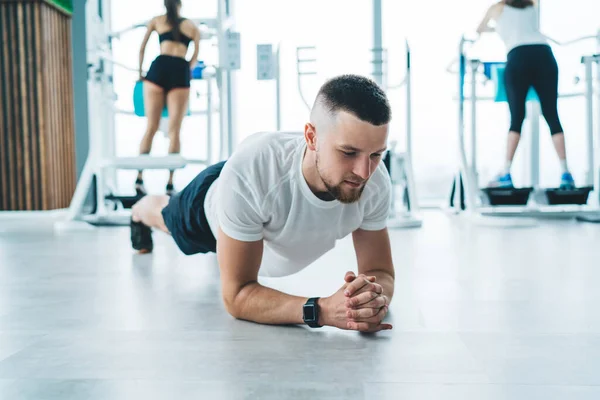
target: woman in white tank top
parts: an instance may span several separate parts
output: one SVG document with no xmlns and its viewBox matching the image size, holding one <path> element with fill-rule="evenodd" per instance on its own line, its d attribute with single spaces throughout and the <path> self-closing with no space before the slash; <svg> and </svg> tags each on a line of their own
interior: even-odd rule
<svg viewBox="0 0 600 400">
<path fill-rule="evenodd" d="M 556 60 L 546 37 L 540 32 L 539 11 L 535 0 L 502 0 L 489 8 L 477 30 L 479 34 L 486 32 L 497 32 L 505 44 L 507 53 L 507 61 L 504 73 L 504 80 L 511 117 L 511 125 L 508 139 L 505 168 L 490 185 L 498 187 L 513 187 L 510 169 L 519 142 L 522 125 L 525 118 L 525 110 L 527 94 L 530 88 L 534 88 L 538 96 L 544 117 L 549 126 L 555 148 L 561 164 L 562 172 L 560 187 L 566 189 L 573 189 L 575 185 L 567 166 L 564 136 L 557 109 L 558 91 L 558 68 Z M 495 27 L 490 26 L 491 21 L 495 21 Z"/>
</svg>

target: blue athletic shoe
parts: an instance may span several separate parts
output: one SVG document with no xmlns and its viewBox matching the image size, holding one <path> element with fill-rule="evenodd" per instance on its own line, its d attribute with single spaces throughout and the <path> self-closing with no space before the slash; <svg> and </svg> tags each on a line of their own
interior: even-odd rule
<svg viewBox="0 0 600 400">
<path fill-rule="evenodd" d="M 566 172 L 562 174 L 561 179 L 560 189 L 571 190 L 576 188 L 574 180 L 570 172 Z"/>
<path fill-rule="evenodd" d="M 490 181 L 489 187 L 498 188 L 510 188 L 514 187 L 513 185 L 512 178 L 510 173 L 506 173 L 508 174 L 502 174 L 497 177 L 491 182 Z"/>
</svg>

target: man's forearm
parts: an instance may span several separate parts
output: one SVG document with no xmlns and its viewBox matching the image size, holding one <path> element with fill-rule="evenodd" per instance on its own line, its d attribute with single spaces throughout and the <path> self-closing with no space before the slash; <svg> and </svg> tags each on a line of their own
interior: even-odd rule
<svg viewBox="0 0 600 400">
<path fill-rule="evenodd" d="M 285 324 L 303 324 L 303 306 L 308 298 L 286 294 L 277 290 L 260 285 L 259 283 L 253 282 L 243 287 L 237 295 L 230 308 L 230 313 L 237 318 L 264 324 L 284 325 Z"/>
<path fill-rule="evenodd" d="M 394 292 L 395 279 L 388 271 L 374 269 L 369 271 L 361 272 L 368 276 L 376 276 L 376 283 L 382 286 L 383 290 L 383 294 L 387 297 L 389 302 L 391 302 Z"/>
</svg>

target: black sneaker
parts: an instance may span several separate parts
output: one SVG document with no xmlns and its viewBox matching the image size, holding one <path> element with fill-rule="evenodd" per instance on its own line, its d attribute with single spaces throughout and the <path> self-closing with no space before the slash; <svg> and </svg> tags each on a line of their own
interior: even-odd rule
<svg viewBox="0 0 600 400">
<path fill-rule="evenodd" d="M 174 185 L 170 183 L 166 185 L 166 193 L 168 196 L 172 196 L 176 193 L 174 189 Z"/>
<path fill-rule="evenodd" d="M 145 189 L 143 180 L 141 179 L 136 179 L 135 183 L 135 187 L 136 195 L 141 198 L 142 197 L 146 195 L 147 195 L 146 189 Z"/>
<path fill-rule="evenodd" d="M 132 218 L 130 221 L 132 247 L 141 253 L 148 253 L 152 252 L 153 248 L 153 244 L 150 227 L 147 226 L 140 222 L 134 222 Z"/>
</svg>

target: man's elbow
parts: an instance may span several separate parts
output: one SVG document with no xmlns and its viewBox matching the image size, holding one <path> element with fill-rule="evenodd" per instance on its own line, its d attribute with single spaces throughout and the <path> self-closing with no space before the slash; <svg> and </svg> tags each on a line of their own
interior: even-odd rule
<svg viewBox="0 0 600 400">
<path fill-rule="evenodd" d="M 227 290 L 223 291 L 222 299 L 226 310 L 231 316 L 237 319 L 244 319 L 244 314 L 243 309 L 246 304 L 250 294 L 253 290 L 254 285 L 252 284 L 256 282 L 250 282 L 240 287 L 234 289 L 236 290 Z"/>
<path fill-rule="evenodd" d="M 224 293 L 222 297 L 223 303 L 226 310 L 231 316 L 237 319 L 241 319 L 240 307 L 237 306 L 236 299 L 236 295 L 229 295 Z"/>
</svg>

